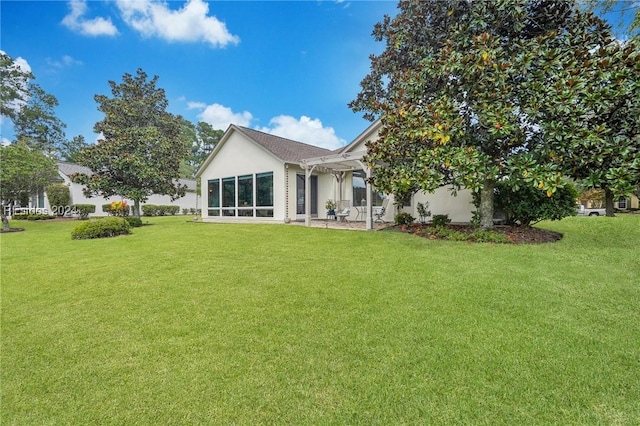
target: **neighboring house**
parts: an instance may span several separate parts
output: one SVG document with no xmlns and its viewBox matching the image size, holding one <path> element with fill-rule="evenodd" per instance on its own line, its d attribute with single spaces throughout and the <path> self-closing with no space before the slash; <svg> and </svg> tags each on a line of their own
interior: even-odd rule
<svg viewBox="0 0 640 426">
<path fill-rule="evenodd" d="M 627 196 L 621 196 L 617 198 L 614 202 L 614 208 L 621 210 L 631 210 L 631 209 L 635 210 L 640 209 L 640 200 L 635 194 L 631 194 Z"/>
<path fill-rule="evenodd" d="M 376 192 L 366 181 L 376 171 L 368 168 L 361 160 L 366 152 L 366 142 L 378 137 L 381 122 L 376 122 L 370 126 L 350 144 L 338 150 L 332 151 L 232 124 L 197 172 L 196 177 L 201 178 L 202 216 L 204 221 L 268 221 L 277 222 L 304 221 L 309 225 L 312 218 L 327 219 L 325 203 L 329 199 L 338 201 L 341 208 L 345 206 L 350 207 L 348 220 L 364 220 L 369 230 L 372 226 L 374 208 L 382 204 L 384 195 Z M 473 208 L 471 192 L 466 190 L 458 191 L 458 196 L 453 196 L 448 188 L 441 188 L 432 194 L 418 193 L 410 199 L 402 210 L 417 218 L 417 202 L 429 202 L 429 210 L 434 214 L 447 214 L 453 222 L 470 222 Z M 392 221 L 397 211 L 391 198 L 384 217 L 384 221 Z"/>
<path fill-rule="evenodd" d="M 98 216 L 107 216 L 108 213 L 102 211 L 102 205 L 123 199 L 120 197 L 113 197 L 105 198 L 101 196 L 88 197 L 83 194 L 84 185 L 72 182 L 71 177 L 75 173 L 91 174 L 91 171 L 87 167 L 71 163 L 59 162 L 58 167 L 59 182 L 66 184 L 70 190 L 70 205 L 77 204 L 92 204 L 96 206 L 95 213 L 89 215 L 93 217 Z M 176 205 L 180 206 L 180 213 L 185 209 L 199 209 L 199 198 L 197 193 L 195 180 L 179 179 L 179 183 L 187 186 L 186 195 L 171 202 L 171 196 L 152 194 L 141 206 L 146 204 L 163 205 Z M 45 193 L 39 193 L 31 197 L 29 208 L 44 209 L 49 212 L 54 212 Z M 123 198 L 129 205 L 133 205 L 133 201 Z M 56 205 L 56 209 L 60 208 Z"/>
</svg>

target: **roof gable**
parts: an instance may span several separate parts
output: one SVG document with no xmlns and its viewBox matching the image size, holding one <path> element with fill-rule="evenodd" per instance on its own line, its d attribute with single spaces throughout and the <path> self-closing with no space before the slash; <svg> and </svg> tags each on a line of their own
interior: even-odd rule
<svg viewBox="0 0 640 426">
<path fill-rule="evenodd" d="M 217 145 L 200 167 L 196 174 L 196 178 L 200 176 L 229 139 L 232 133 L 237 132 L 243 135 L 246 139 L 260 147 L 277 159 L 285 163 L 293 163 L 297 164 L 301 163 L 303 159 L 322 156 L 333 152 L 330 150 L 326 149 L 263 132 L 256 130 L 231 124 Z"/>
</svg>

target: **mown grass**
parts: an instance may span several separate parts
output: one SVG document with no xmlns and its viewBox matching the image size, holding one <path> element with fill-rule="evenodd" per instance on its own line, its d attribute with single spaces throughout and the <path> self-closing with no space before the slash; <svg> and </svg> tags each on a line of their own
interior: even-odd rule
<svg viewBox="0 0 640 426">
<path fill-rule="evenodd" d="M 75 223 L 24 223 L 25 232 L 1 235 L 2 424 L 368 424 L 640 424 L 640 215 L 611 218 L 573 218 L 541 225 L 565 234 L 559 243 L 525 246 L 460 243 L 425 239 L 403 233 L 342 231 L 282 225 L 231 225 L 192 223 L 182 218 L 156 218 L 130 236 L 96 240 L 71 241 L 70 232 Z"/>
</svg>

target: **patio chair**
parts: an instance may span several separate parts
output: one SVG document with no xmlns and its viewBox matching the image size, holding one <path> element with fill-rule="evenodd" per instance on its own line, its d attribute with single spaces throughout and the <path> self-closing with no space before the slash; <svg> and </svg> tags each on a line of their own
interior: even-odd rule
<svg viewBox="0 0 640 426">
<path fill-rule="evenodd" d="M 350 200 L 341 200 L 337 202 L 336 214 L 335 215 L 338 221 L 341 222 L 349 222 L 348 218 L 350 214 Z"/>
<path fill-rule="evenodd" d="M 383 199 L 381 208 L 376 208 L 373 213 L 375 217 L 374 222 L 380 222 L 385 223 L 385 221 L 383 218 L 386 212 L 386 209 L 389 201 L 389 197 Z"/>
</svg>

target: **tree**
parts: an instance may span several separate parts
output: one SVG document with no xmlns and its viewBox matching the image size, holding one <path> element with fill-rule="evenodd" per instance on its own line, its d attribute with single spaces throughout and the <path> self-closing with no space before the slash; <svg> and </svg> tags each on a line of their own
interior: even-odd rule
<svg viewBox="0 0 640 426">
<path fill-rule="evenodd" d="M 1 210 L 1 217 L 4 231 L 9 229 L 9 224 L 5 212 L 5 208 L 21 197 L 42 191 L 49 182 L 56 177 L 57 171 L 54 159 L 47 157 L 38 150 L 31 149 L 23 143 L 18 143 L 0 147 L 0 162 L 2 166 L 0 170 L 0 199 L 2 203 Z"/>
<path fill-rule="evenodd" d="M 539 97 L 539 106 L 527 112 L 538 119 L 548 138 L 545 148 L 547 153 L 554 156 L 562 165 L 565 173 L 576 179 L 581 179 L 583 184 L 590 188 L 598 188 L 604 191 L 607 216 L 614 216 L 614 195 L 627 195 L 640 181 L 640 89 L 640 39 L 614 40 L 610 27 L 586 20 L 581 23 L 593 28 L 590 32 L 599 44 L 591 49 L 578 45 L 573 46 L 573 54 L 547 84 L 538 87 L 534 97 Z M 548 96 L 550 91 L 560 91 L 564 94 L 560 97 Z M 574 31 L 585 33 L 589 30 L 577 27 Z"/>
<path fill-rule="evenodd" d="M 55 96 L 47 93 L 38 85 L 30 82 L 28 85 L 28 99 L 13 120 L 15 133 L 17 138 L 24 141 L 30 147 L 39 150 L 50 156 L 55 156 L 57 149 L 64 140 L 65 136 L 64 129 L 67 126 L 55 115 L 54 108 L 58 106 L 58 102 Z"/>
<path fill-rule="evenodd" d="M 91 175 L 79 174 L 74 176 L 73 180 L 86 186 L 85 191 L 86 196 L 99 195 L 108 197 L 116 195 L 134 200 L 136 217 L 140 216 L 140 203 L 145 201 L 152 193 L 168 195 L 175 199 L 184 195 L 186 187 L 178 184 L 180 160 L 187 155 L 187 147 L 180 137 L 180 125 L 181 117 L 172 115 L 166 111 L 168 104 L 164 90 L 156 87 L 158 75 L 147 81 L 147 74 L 139 68 L 136 75 L 124 74 L 121 85 L 109 80 L 112 97 L 97 94 L 94 98 L 99 105 L 98 109 L 105 114 L 105 118 L 94 125 L 94 132 L 104 134 L 104 139 L 83 150 L 79 162 L 94 171 Z"/>
<path fill-rule="evenodd" d="M 16 117 L 22 105 L 26 104 L 29 96 L 27 88 L 29 80 L 34 78 L 33 74 L 20 68 L 20 66 L 10 57 L 0 50 L 0 115 L 7 117 L 13 121 Z"/>
<path fill-rule="evenodd" d="M 507 1 L 481 2 L 460 0 L 448 2 L 415 0 L 399 2 L 399 14 L 393 19 L 387 17 L 374 28 L 374 35 L 378 41 L 386 40 L 386 49 L 380 56 L 371 56 L 372 72 L 362 80 L 362 91 L 350 105 L 354 111 L 365 111 L 368 118 L 380 117 L 382 122 L 379 140 L 370 143 L 366 161 L 372 165 L 382 163 L 386 166 L 378 168 L 373 178 L 374 185 L 386 191 L 401 194 L 419 190 L 432 191 L 445 184 L 452 184 L 455 189 L 465 187 L 479 193 L 481 225 L 485 229 L 493 227 L 493 199 L 496 182 L 508 177 L 520 185 L 532 185 L 550 196 L 565 184 L 562 175 L 562 166 L 545 145 L 550 137 L 563 137 L 569 128 L 542 128 L 543 114 L 531 114 L 535 107 L 562 97 L 562 91 L 546 91 L 544 96 L 531 96 L 569 63 L 575 43 L 586 49 L 596 48 L 599 42 L 590 36 L 585 25 L 579 33 L 572 30 L 583 20 L 598 22 L 589 12 L 581 13 L 571 1 Z"/>
<path fill-rule="evenodd" d="M 182 129 L 182 137 L 189 147 L 190 151 L 188 156 L 183 162 L 181 175 L 186 178 L 192 178 L 197 170 L 217 144 L 225 131 L 215 129 L 209 124 L 205 122 L 199 122 L 195 125 L 184 118 L 181 123 Z"/>
<path fill-rule="evenodd" d="M 69 140 L 65 140 L 61 145 L 59 151 L 61 160 L 67 162 L 73 163 L 77 163 L 80 161 L 82 150 L 90 146 L 90 145 L 86 143 L 84 136 L 78 135 Z"/>
</svg>

